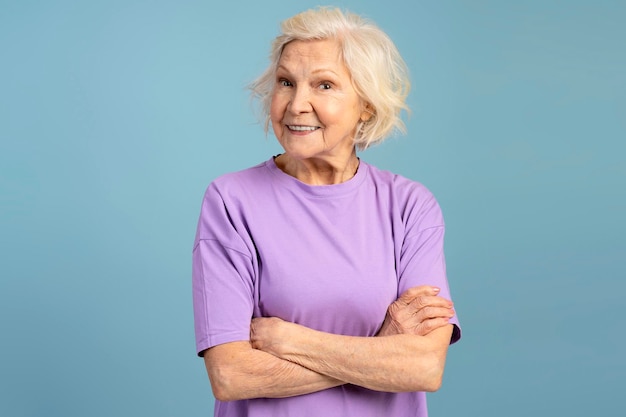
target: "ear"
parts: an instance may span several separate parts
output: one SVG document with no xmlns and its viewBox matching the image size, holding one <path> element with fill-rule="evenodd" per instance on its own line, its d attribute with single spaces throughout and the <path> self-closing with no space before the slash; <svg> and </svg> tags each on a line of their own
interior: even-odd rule
<svg viewBox="0 0 626 417">
<path fill-rule="evenodd" d="M 366 122 L 370 120 L 375 114 L 375 110 L 371 104 L 369 103 L 365 103 L 364 109 L 362 111 L 360 117 L 360 121 L 362 122 Z"/>
</svg>

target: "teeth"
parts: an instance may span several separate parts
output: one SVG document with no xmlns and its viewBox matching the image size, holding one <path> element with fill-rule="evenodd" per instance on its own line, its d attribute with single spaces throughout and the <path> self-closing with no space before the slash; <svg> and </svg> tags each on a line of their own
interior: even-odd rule
<svg viewBox="0 0 626 417">
<path fill-rule="evenodd" d="M 304 126 L 288 125 L 288 127 L 290 130 L 301 131 L 313 131 L 317 129 L 317 127 L 311 126 Z"/>
</svg>

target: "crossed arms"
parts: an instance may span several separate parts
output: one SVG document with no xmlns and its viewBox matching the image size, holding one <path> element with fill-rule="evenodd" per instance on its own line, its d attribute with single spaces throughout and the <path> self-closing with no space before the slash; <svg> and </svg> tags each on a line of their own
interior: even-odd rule
<svg viewBox="0 0 626 417">
<path fill-rule="evenodd" d="M 215 398 L 226 401 L 265 397 L 276 398 L 306 394 L 349 383 L 375 390 L 391 392 L 416 391 L 435 391 L 440 387 L 448 348 L 454 326 L 447 321 L 454 315 L 452 302 L 437 296 L 438 288 L 423 286 L 409 289 L 390 305 L 382 327 L 376 337 L 359 337 L 338 335 L 314 330 L 276 318 L 257 318 L 252 320 L 250 340 L 225 343 L 208 349 L 204 353 L 204 360 Z"/>
</svg>

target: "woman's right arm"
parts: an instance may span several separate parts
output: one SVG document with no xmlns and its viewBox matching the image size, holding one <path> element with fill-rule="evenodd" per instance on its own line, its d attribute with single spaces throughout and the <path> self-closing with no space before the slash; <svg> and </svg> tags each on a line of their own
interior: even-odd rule
<svg viewBox="0 0 626 417">
<path fill-rule="evenodd" d="M 275 398 L 288 397 L 315 392 L 343 384 L 343 382 L 315 372 L 294 363 L 280 359 L 263 351 L 253 349 L 248 341 L 236 341 L 215 346 L 205 351 L 204 360 L 215 398 L 221 401 L 228 401 L 255 398 Z"/>
<path fill-rule="evenodd" d="M 214 395 L 218 400 L 227 401 L 267 397 L 276 398 L 287 397 L 310 393 L 337 386 L 344 383 L 262 351 L 253 349 L 249 341 L 251 319 L 254 314 L 254 278 L 256 273 L 250 252 L 231 223 L 233 217 L 226 212 L 226 206 L 212 186 L 208 191 L 204 202 L 192 258 L 193 296 L 197 349 L 203 357 Z"/>
<path fill-rule="evenodd" d="M 193 292 L 195 325 L 198 350 L 203 357 L 214 395 L 218 400 L 227 401 L 267 397 L 278 398 L 305 394 L 341 385 L 341 381 L 317 373 L 294 363 L 280 359 L 268 353 L 253 349 L 249 341 L 251 320 L 253 315 L 254 306 L 253 295 L 254 291 L 252 262 L 242 249 L 236 250 L 235 244 L 225 247 L 215 240 L 200 240 L 193 250 Z"/>
</svg>

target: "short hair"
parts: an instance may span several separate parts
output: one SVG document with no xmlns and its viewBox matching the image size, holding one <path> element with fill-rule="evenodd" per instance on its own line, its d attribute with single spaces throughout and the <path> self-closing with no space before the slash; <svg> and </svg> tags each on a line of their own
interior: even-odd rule
<svg viewBox="0 0 626 417">
<path fill-rule="evenodd" d="M 284 46 L 293 41 L 301 41 L 335 39 L 339 42 L 341 56 L 352 78 L 353 87 L 360 98 L 372 107 L 372 116 L 368 121 L 359 123 L 354 140 L 355 146 L 362 150 L 387 138 L 395 131 L 405 132 L 405 125 L 401 118 L 401 111 L 410 112 L 406 102 L 410 87 L 408 69 L 398 50 L 388 35 L 370 21 L 358 15 L 348 12 L 344 13 L 339 8 L 319 7 L 298 14 L 281 22 L 281 34 L 273 40 L 270 55 L 270 64 L 263 74 L 249 85 L 253 99 L 257 99 L 260 103 L 261 117 L 265 118 L 265 133 L 269 130 L 271 100 L 276 81 L 275 74 Z"/>
</svg>

